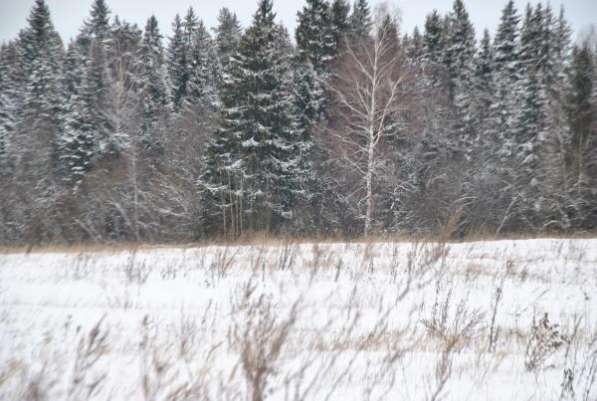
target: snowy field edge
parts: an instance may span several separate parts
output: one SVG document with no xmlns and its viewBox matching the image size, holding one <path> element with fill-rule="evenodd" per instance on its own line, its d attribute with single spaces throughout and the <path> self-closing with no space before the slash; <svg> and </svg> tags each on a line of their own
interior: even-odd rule
<svg viewBox="0 0 597 401">
<path fill-rule="evenodd" d="M 596 400 L 597 344 L 597 239 L 543 239 L 490 241 L 451 244 L 418 242 L 348 243 L 284 243 L 267 245 L 171 247 L 93 252 L 4 253 L 0 255 L 0 400 L 308 400 Z"/>
</svg>

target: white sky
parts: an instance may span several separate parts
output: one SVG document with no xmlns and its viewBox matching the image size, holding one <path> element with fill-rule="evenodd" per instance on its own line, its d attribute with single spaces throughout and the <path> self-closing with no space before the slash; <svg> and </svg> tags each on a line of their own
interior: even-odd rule
<svg viewBox="0 0 597 401">
<path fill-rule="evenodd" d="M 142 29 L 149 15 L 155 14 L 158 19 L 162 33 L 166 37 L 170 36 L 171 23 L 176 13 L 184 14 L 189 6 L 193 6 L 201 18 L 211 27 L 215 25 L 218 11 L 221 7 L 225 6 L 236 12 L 244 26 L 250 23 L 251 17 L 256 8 L 257 0 L 107 0 L 113 16 L 117 14 L 123 19 L 138 24 Z M 54 24 L 65 42 L 76 35 L 84 19 L 88 17 L 91 0 L 46 0 L 50 8 Z M 26 25 L 26 20 L 34 0 L 0 0 L 0 43 L 14 37 Z M 411 32 L 415 25 L 422 26 L 426 14 L 435 8 L 442 12 L 448 11 L 451 7 L 453 0 L 394 0 L 389 3 L 398 6 L 402 13 L 403 31 Z M 506 0 L 464 0 L 479 35 L 486 26 L 493 33 L 499 21 L 499 17 Z M 558 9 L 562 3 L 566 6 L 567 18 L 577 32 L 597 22 L 597 0 L 550 0 L 554 9 Z M 304 5 L 304 0 L 273 0 L 278 17 L 292 32 L 296 24 L 296 12 Z M 519 10 L 524 11 L 526 0 L 517 0 Z M 370 0 L 371 5 L 381 0 Z"/>
</svg>

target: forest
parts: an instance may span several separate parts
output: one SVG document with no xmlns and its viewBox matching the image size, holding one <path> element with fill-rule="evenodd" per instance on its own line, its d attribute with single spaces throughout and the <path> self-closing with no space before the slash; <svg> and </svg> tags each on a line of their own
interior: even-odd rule
<svg viewBox="0 0 597 401">
<path fill-rule="evenodd" d="M 250 26 L 242 27 L 233 9 L 222 8 L 215 28 L 205 26 L 199 9 L 181 10 L 169 32 L 161 32 L 153 15 L 142 28 L 114 16 L 105 0 L 95 0 L 77 36 L 65 44 L 53 24 L 50 9 L 44 0 L 36 0 L 22 31 L 0 48 L 0 245 L 94 242 L 178 242 L 220 238 L 233 239 L 258 233 L 301 237 L 436 236 L 446 237 L 592 234 L 597 228 L 597 35 L 576 38 L 563 9 L 555 10 L 547 3 L 530 4 L 520 11 L 512 0 L 505 2 L 496 32 L 477 32 L 462 0 L 455 0 L 451 11 L 444 15 L 433 9 L 413 32 L 402 32 L 399 13 L 390 3 L 374 6 L 366 0 L 305 0 L 293 35 L 277 21 L 272 0 L 258 0 Z"/>
</svg>

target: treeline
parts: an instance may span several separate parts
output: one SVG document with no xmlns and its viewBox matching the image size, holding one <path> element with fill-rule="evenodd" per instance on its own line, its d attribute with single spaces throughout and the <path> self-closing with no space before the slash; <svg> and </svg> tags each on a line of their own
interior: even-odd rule
<svg viewBox="0 0 597 401">
<path fill-rule="evenodd" d="M 96 0 L 77 37 L 65 46 L 54 27 L 45 0 L 36 0 L 24 30 L 0 49 L 0 244 L 94 241 L 185 241 L 218 236 L 234 237 L 260 232 L 306 235 L 362 235 L 396 233 L 449 235 L 570 232 L 588 232 L 597 228 L 597 47 L 591 38 L 574 45 L 563 9 L 555 13 L 548 4 L 529 5 L 521 14 L 509 0 L 493 37 L 485 30 L 480 43 L 462 0 L 455 0 L 450 13 L 430 12 L 421 30 L 401 33 L 398 18 L 386 4 L 373 9 L 366 0 L 358 0 L 351 6 L 344 0 L 308 0 L 299 14 L 294 42 L 272 12 L 272 0 L 259 0 L 251 25 L 243 30 L 234 12 L 222 8 L 215 29 L 208 29 L 193 8 L 175 19 L 167 41 L 151 16 L 143 29 L 112 16 L 104 0 Z"/>
</svg>

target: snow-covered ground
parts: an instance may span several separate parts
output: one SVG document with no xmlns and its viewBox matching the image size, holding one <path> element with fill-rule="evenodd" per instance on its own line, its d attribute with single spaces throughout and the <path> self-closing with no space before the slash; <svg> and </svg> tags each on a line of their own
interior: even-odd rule
<svg viewBox="0 0 597 401">
<path fill-rule="evenodd" d="M 449 244 L 315 244 L 226 247 L 145 249 L 125 252 L 0 254 L 0 400 L 215 400 L 538 400 L 597 400 L 597 250 L 597 240 L 530 240 Z"/>
</svg>

